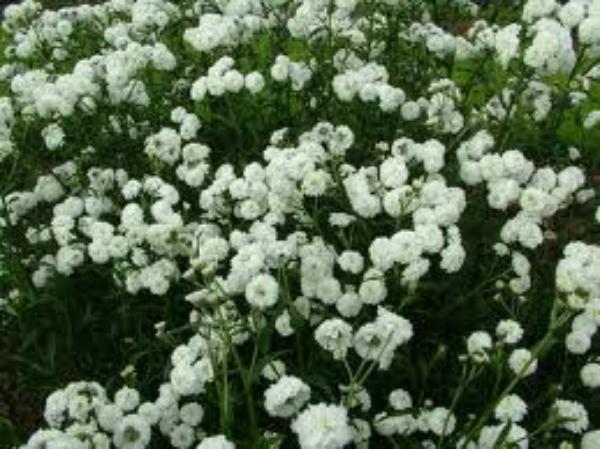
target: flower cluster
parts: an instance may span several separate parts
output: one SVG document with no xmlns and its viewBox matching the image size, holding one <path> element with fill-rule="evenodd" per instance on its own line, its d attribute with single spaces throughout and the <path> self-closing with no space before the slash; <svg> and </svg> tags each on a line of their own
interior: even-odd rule
<svg viewBox="0 0 600 449">
<path fill-rule="evenodd" d="M 26 0 L 5 12 L 5 61 L 0 70 L 0 163 L 8 174 L 0 207 L 0 230 L 5 238 L 0 259 L 0 311 L 18 320 L 18 302 L 99 276 L 92 288 L 114 292 L 132 304 L 170 304 L 138 319 L 169 352 L 161 373 L 134 372 L 112 396 L 97 382 L 77 382 L 48 395 L 44 415 L 47 427 L 34 432 L 22 449 L 144 449 L 156 445 L 181 449 L 399 447 L 426 449 L 483 449 L 551 447 L 593 449 L 600 447 L 599 410 L 589 393 L 600 389 L 600 362 L 596 338 L 600 322 L 600 248 L 598 238 L 597 172 L 589 169 L 597 160 L 600 17 L 599 0 L 528 0 L 511 22 L 502 6 L 479 7 L 471 2 L 316 0 L 275 1 L 243 0 L 117 0 L 47 12 L 34 0 Z"/>
</svg>

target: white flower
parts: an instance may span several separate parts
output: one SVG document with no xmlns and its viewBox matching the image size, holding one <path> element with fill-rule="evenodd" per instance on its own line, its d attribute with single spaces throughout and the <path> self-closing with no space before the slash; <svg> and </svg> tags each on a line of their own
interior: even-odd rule
<svg viewBox="0 0 600 449">
<path fill-rule="evenodd" d="M 319 404 L 310 406 L 301 413 L 292 423 L 291 427 L 293 432 L 297 434 L 301 449 L 339 449 L 349 444 L 352 440 L 354 432 L 348 421 L 347 410 L 340 406 L 321 403 Z"/>
<path fill-rule="evenodd" d="M 533 358 L 531 352 L 524 348 L 520 348 L 514 350 L 511 354 L 508 361 L 510 369 L 517 375 L 520 375 L 524 377 L 528 376 L 534 373 L 537 369 L 537 360 Z"/>
<path fill-rule="evenodd" d="M 385 339 L 390 337 L 385 332 L 385 330 L 373 323 L 367 323 L 359 328 L 354 337 L 354 347 L 357 353 L 363 358 L 369 360 L 377 360 L 379 356 L 383 353 L 389 344 Z"/>
<path fill-rule="evenodd" d="M 573 354 L 582 355 L 589 351 L 591 347 L 591 337 L 588 333 L 581 331 L 573 331 L 567 335 L 565 343 L 568 350 L 570 352 Z"/>
<path fill-rule="evenodd" d="M 588 17 L 582 21 L 579 25 L 578 34 L 579 32 L 579 38 L 582 44 L 591 45 L 596 45 L 600 44 L 600 17 Z"/>
<path fill-rule="evenodd" d="M 581 242 L 571 242 L 564 248 L 564 256 L 559 262 L 556 269 L 556 284 L 559 291 L 566 293 L 584 293 L 593 297 L 600 294 L 600 283 L 598 283 L 596 274 L 600 265 L 600 248 L 593 245 L 588 245 Z"/>
<path fill-rule="evenodd" d="M 354 429 L 355 434 L 353 439 L 354 443 L 367 442 L 371 437 L 371 427 L 368 421 L 358 418 L 352 419 L 352 425 Z"/>
<path fill-rule="evenodd" d="M 245 86 L 251 94 L 256 94 L 263 90 L 265 83 L 264 77 L 258 72 L 251 72 L 245 76 Z"/>
<path fill-rule="evenodd" d="M 547 16 L 553 13 L 557 9 L 558 5 L 556 0 L 528 0 L 524 6 L 522 16 L 524 21 L 528 22 L 532 22 L 539 18 Z"/>
<path fill-rule="evenodd" d="M 44 418 L 49 425 L 56 428 L 61 425 L 65 417 L 64 415 L 67 410 L 68 404 L 68 395 L 62 390 L 58 390 L 47 396 L 44 412 Z"/>
<path fill-rule="evenodd" d="M 391 241 L 386 237 L 379 237 L 374 239 L 369 247 L 369 255 L 371 260 L 376 268 L 384 272 L 385 272 L 392 268 L 395 262 L 397 262 Z"/>
<path fill-rule="evenodd" d="M 207 83 L 207 77 L 201 77 L 192 84 L 190 95 L 193 101 L 202 101 L 206 95 L 208 90 Z"/>
<path fill-rule="evenodd" d="M 467 341 L 467 349 L 470 357 L 476 362 L 480 363 L 485 362 L 489 360 L 488 352 L 493 347 L 491 336 L 486 332 L 482 331 L 478 331 L 470 335 Z"/>
<path fill-rule="evenodd" d="M 97 415 L 98 423 L 102 429 L 110 432 L 114 431 L 117 424 L 122 420 L 123 416 L 123 412 L 117 405 L 113 404 L 108 404 L 99 407 L 97 411 Z"/>
<path fill-rule="evenodd" d="M 151 433 L 150 427 L 146 421 L 140 415 L 129 415 L 126 416 L 116 424 L 113 438 L 113 442 L 117 449 L 145 449 L 150 441 Z"/>
<path fill-rule="evenodd" d="M 180 418 L 182 421 L 190 426 L 197 426 L 202 420 L 204 416 L 204 409 L 200 404 L 193 402 L 186 404 L 180 408 L 179 413 Z"/>
<path fill-rule="evenodd" d="M 196 137 L 198 131 L 201 127 L 201 123 L 199 118 L 194 114 L 186 114 L 186 115 L 181 124 L 179 132 L 182 139 L 188 141 Z"/>
<path fill-rule="evenodd" d="M 364 325 L 358 329 L 354 336 L 353 345 L 356 352 L 362 359 L 378 361 L 380 369 L 388 369 L 392 362 L 396 349 L 412 338 L 413 332 L 412 324 L 407 320 L 379 306 L 378 311 L 378 315 L 375 321 Z"/>
<path fill-rule="evenodd" d="M 44 201 L 49 203 L 53 203 L 59 200 L 63 196 L 65 192 L 62 186 L 56 177 L 52 175 L 45 175 L 38 178 L 34 191 L 35 195 L 38 197 L 40 201 Z"/>
<path fill-rule="evenodd" d="M 398 155 L 384 160 L 380 167 L 380 178 L 382 183 L 388 188 L 396 188 L 404 185 L 408 178 L 409 174 L 404 159 Z"/>
<path fill-rule="evenodd" d="M 544 18 L 536 23 L 534 27 L 536 33 L 532 43 L 525 51 L 524 63 L 535 69 L 543 75 L 547 75 L 561 73 L 568 73 L 574 66 L 576 58 L 572 40 L 569 30 L 553 19 L 548 19 Z"/>
<path fill-rule="evenodd" d="M 573 193 L 582 187 L 585 183 L 586 177 L 583 171 L 578 167 L 573 166 L 569 166 L 561 171 L 558 175 L 558 181 L 559 187 L 563 187 L 569 193 Z"/>
<path fill-rule="evenodd" d="M 586 13 L 583 2 L 571 1 L 561 7 L 558 13 L 558 16 L 561 22 L 566 26 L 570 28 L 576 27 L 584 18 Z"/>
<path fill-rule="evenodd" d="M 598 325 L 595 320 L 593 314 L 589 311 L 585 311 L 577 315 L 573 320 L 571 326 L 573 332 L 581 332 L 586 334 L 592 337 L 596 333 L 598 329 Z"/>
<path fill-rule="evenodd" d="M 199 377 L 199 374 L 189 365 L 181 365 L 177 366 L 170 372 L 170 380 L 174 390 L 181 395 L 191 395 L 200 393 L 204 387 L 202 381 Z"/>
<path fill-rule="evenodd" d="M 487 426 L 482 429 L 479 436 L 478 444 L 478 449 L 494 449 L 497 447 L 500 440 L 509 445 L 512 445 L 519 449 L 529 449 L 529 441 L 527 431 L 521 427 L 515 424 L 508 423 L 494 426 Z"/>
<path fill-rule="evenodd" d="M 522 277 L 529 275 L 531 268 L 531 264 L 527 258 L 520 252 L 514 251 L 512 255 L 512 261 L 511 259 L 513 269 L 516 274 Z"/>
<path fill-rule="evenodd" d="M 351 318 L 357 316 L 362 308 L 363 304 L 359 297 L 357 293 L 353 291 L 345 291 L 336 303 L 336 308 L 339 313 L 345 318 Z"/>
<path fill-rule="evenodd" d="M 588 413 L 582 404 L 574 401 L 562 400 L 558 399 L 554 404 L 553 407 L 559 418 L 564 421 L 559 426 L 573 433 L 581 433 L 587 429 L 589 425 Z"/>
<path fill-rule="evenodd" d="M 54 449 L 85 449 L 88 445 L 76 437 L 69 435 L 58 430 L 52 429 L 54 430 L 39 430 L 31 436 L 26 447 L 30 447 L 34 448 L 41 447 L 46 447 Z"/>
<path fill-rule="evenodd" d="M 513 320 L 503 320 L 498 323 L 496 330 L 496 336 L 503 342 L 507 344 L 515 344 L 519 342 L 522 338 L 524 333 L 523 329 L 519 323 Z"/>
<path fill-rule="evenodd" d="M 59 148 L 64 145 L 65 134 L 62 128 L 56 123 L 52 123 L 46 127 L 42 131 L 42 136 L 46 145 L 49 150 L 54 150 Z"/>
<path fill-rule="evenodd" d="M 286 368 L 284 363 L 280 360 L 272 360 L 266 365 L 261 372 L 261 375 L 266 379 L 273 382 L 282 376 L 286 375 Z"/>
<path fill-rule="evenodd" d="M 171 430 L 170 435 L 170 442 L 172 446 L 178 449 L 187 449 L 194 443 L 195 439 L 194 429 L 187 424 L 179 424 Z"/>
<path fill-rule="evenodd" d="M 265 400 L 264 404 L 266 410 L 271 416 L 285 418 L 289 418 L 299 411 L 310 398 L 311 391 L 310 387 L 303 382 L 297 377 L 285 375 L 281 377 L 265 391 Z"/>
<path fill-rule="evenodd" d="M 91 410 L 91 404 L 89 400 L 86 396 L 76 394 L 71 397 L 68 404 L 68 415 L 75 420 L 84 421 L 86 420 Z"/>
<path fill-rule="evenodd" d="M 583 384 L 585 386 L 593 389 L 600 388 L 600 363 L 588 363 L 581 369 L 580 373 L 580 377 Z"/>
<path fill-rule="evenodd" d="M 521 422 L 527 413 L 527 405 L 520 397 L 514 394 L 512 394 L 503 398 L 498 404 L 495 409 L 495 417 L 502 422 Z"/>
<path fill-rule="evenodd" d="M 406 101 L 401 107 L 401 114 L 403 119 L 407 121 L 413 121 L 419 118 L 421 113 L 421 109 L 418 103 L 413 101 Z"/>
<path fill-rule="evenodd" d="M 74 270 L 78 267 L 83 264 L 85 258 L 83 252 L 79 249 L 74 247 L 68 246 L 62 246 L 58 251 L 56 255 L 56 268 L 58 272 L 67 275 L 73 274 Z"/>
<path fill-rule="evenodd" d="M 175 56 L 163 43 L 158 43 L 154 45 L 151 51 L 151 57 L 153 65 L 159 70 L 167 71 L 171 71 L 175 69 L 177 65 L 177 61 Z"/>
<path fill-rule="evenodd" d="M 331 352 L 335 360 L 340 360 L 345 358 L 348 350 L 352 345 L 352 327 L 343 320 L 335 318 L 324 321 L 315 331 L 315 338 L 318 344 L 324 349 Z"/>
<path fill-rule="evenodd" d="M 348 214 L 342 213 L 332 213 L 329 217 L 329 222 L 331 226 L 337 227 L 344 228 L 356 221 L 356 217 Z"/>
<path fill-rule="evenodd" d="M 161 417 L 159 407 L 155 403 L 147 402 L 142 404 L 141 404 L 137 412 L 137 414 L 144 418 L 148 423 L 152 425 L 156 424 Z"/>
<path fill-rule="evenodd" d="M 356 85 L 356 81 L 352 75 L 346 74 L 336 75 L 333 79 L 332 83 L 333 89 L 336 95 L 340 101 L 346 102 L 350 102 L 355 97 L 357 88 Z"/>
<path fill-rule="evenodd" d="M 582 438 L 581 445 L 581 449 L 595 449 L 600 447 L 600 430 L 594 430 L 596 431 L 591 431 L 584 434 Z"/>
<path fill-rule="evenodd" d="M 521 195 L 521 189 L 518 182 L 512 179 L 506 178 L 502 178 L 493 180 L 488 183 L 488 203 L 493 209 L 505 210 L 519 199 Z"/>
<path fill-rule="evenodd" d="M 420 248 L 423 253 L 435 254 L 440 252 L 444 245 L 444 235 L 440 227 L 435 224 L 420 224 L 415 227 L 416 235 L 420 242 Z"/>
<path fill-rule="evenodd" d="M 461 243 L 460 242 L 456 243 L 452 243 L 442 250 L 441 254 L 442 260 L 440 264 L 440 268 L 449 273 L 454 273 L 460 270 L 463 264 L 466 257 L 466 253 Z"/>
<path fill-rule="evenodd" d="M 139 404 L 140 400 L 140 396 L 137 390 L 128 387 L 124 387 L 115 393 L 115 397 L 114 402 L 121 410 L 125 412 L 129 412 L 135 409 Z"/>
<path fill-rule="evenodd" d="M 381 210 L 381 201 L 376 195 L 372 194 L 368 179 L 366 174 L 364 171 L 360 171 L 349 176 L 344 179 L 343 184 L 353 209 L 357 214 L 365 218 L 371 218 L 377 215 Z"/>
<path fill-rule="evenodd" d="M 312 197 L 316 197 L 324 195 L 327 189 L 332 182 L 331 175 L 324 170 L 315 170 L 306 174 L 303 179 L 302 184 L 302 192 L 307 196 Z"/>
<path fill-rule="evenodd" d="M 316 288 L 315 296 L 321 300 L 325 304 L 335 304 L 342 294 L 340 282 L 336 278 L 332 277 L 327 277 L 318 281 Z"/>
<path fill-rule="evenodd" d="M 282 82 L 288 79 L 290 69 L 289 60 L 285 59 L 281 59 L 278 55 L 279 62 L 276 62 L 271 68 L 270 72 L 271 76 L 275 81 Z"/>
<path fill-rule="evenodd" d="M 275 322 L 275 328 L 279 334 L 283 337 L 287 337 L 293 335 L 295 331 L 291 323 L 291 316 L 287 309 L 278 316 Z"/>
<path fill-rule="evenodd" d="M 106 434 L 100 433 L 95 433 L 91 438 L 91 443 L 93 448 L 96 449 L 110 449 L 111 445 L 110 439 Z"/>
<path fill-rule="evenodd" d="M 372 402 L 371 397 L 368 391 L 364 388 L 358 385 L 338 385 L 342 393 L 342 401 L 345 406 L 349 409 L 360 407 L 360 411 L 364 412 L 371 410 Z"/>
<path fill-rule="evenodd" d="M 516 57 L 518 53 L 520 44 L 520 39 L 519 35 L 521 31 L 521 26 L 517 24 L 511 24 L 502 28 L 496 33 L 495 40 L 495 48 L 500 62 L 503 67 L 506 68 L 512 59 Z"/>
<path fill-rule="evenodd" d="M 160 132 L 148 137 L 145 142 L 145 152 L 151 157 L 153 157 L 169 165 L 174 165 L 179 160 L 181 151 L 181 138 L 178 132 L 170 128 L 163 128 Z"/>
<path fill-rule="evenodd" d="M 389 416 L 385 413 L 380 413 L 373 418 L 375 430 L 381 435 L 386 436 L 391 436 L 395 434 L 406 436 L 413 434 L 417 429 L 418 424 L 416 419 L 410 414 L 403 414 L 396 416 Z"/>
<path fill-rule="evenodd" d="M 379 107 L 384 112 L 391 112 L 397 110 L 400 105 L 406 100 L 406 96 L 403 90 L 386 84 L 384 84 L 378 87 Z"/>
<path fill-rule="evenodd" d="M 358 294 L 362 303 L 372 305 L 381 303 L 385 298 L 387 294 L 387 290 L 385 284 L 384 276 L 382 272 L 373 268 L 366 271 L 363 276 L 364 279 L 359 288 Z"/>
<path fill-rule="evenodd" d="M 438 173 L 444 166 L 444 157 L 446 149 L 442 143 L 436 140 L 430 140 L 420 145 L 418 156 L 422 160 L 425 170 L 429 173 Z"/>
<path fill-rule="evenodd" d="M 252 305 L 260 309 L 265 309 L 271 307 L 277 302 L 279 293 L 279 287 L 277 281 L 270 274 L 259 274 L 250 281 L 246 287 L 245 292 L 246 300 Z"/>
<path fill-rule="evenodd" d="M 362 256 L 359 252 L 347 250 L 345 251 L 338 257 L 337 262 L 342 269 L 343 270 L 353 274 L 357 274 L 361 273 L 364 267 L 364 260 Z"/>
<path fill-rule="evenodd" d="M 221 435 L 209 437 L 203 439 L 201 443 L 198 445 L 196 449 L 235 449 L 235 445 L 231 442 L 227 440 L 225 436 Z"/>
<path fill-rule="evenodd" d="M 224 87 L 227 91 L 236 93 L 240 91 L 244 86 L 245 81 L 244 77 L 241 73 L 236 70 L 230 70 L 225 73 L 222 79 Z"/>
<path fill-rule="evenodd" d="M 413 406 L 413 402 L 411 397 L 409 393 L 402 389 L 396 389 L 391 392 L 388 397 L 388 401 L 391 407 L 398 411 L 404 410 Z"/>
<path fill-rule="evenodd" d="M 179 123 L 179 124 L 183 121 L 187 114 L 187 112 L 185 108 L 180 106 L 175 108 L 171 111 L 170 119 L 175 123 Z"/>
<path fill-rule="evenodd" d="M 589 112 L 584 120 L 584 121 L 583 125 L 584 129 L 589 129 L 593 128 L 600 123 L 600 110 L 594 110 L 590 112 Z"/>
<path fill-rule="evenodd" d="M 425 421 L 428 429 L 433 433 L 439 436 L 452 434 L 456 427 L 456 418 L 448 409 L 441 407 L 437 407 L 432 410 L 425 413 Z"/>
</svg>

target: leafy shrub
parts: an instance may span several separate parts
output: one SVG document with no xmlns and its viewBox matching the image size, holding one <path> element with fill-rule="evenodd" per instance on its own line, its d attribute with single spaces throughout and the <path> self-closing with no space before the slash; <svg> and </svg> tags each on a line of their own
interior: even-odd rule
<svg viewBox="0 0 600 449">
<path fill-rule="evenodd" d="M 231 0 L 122 0 L 50 10 L 30 0 L 6 9 L 0 88 L 0 159 L 5 175 L 2 181 L 2 372 L 14 373 L 3 388 L 47 398 L 40 426 L 23 449 L 261 448 L 337 449 L 342 448 L 507 449 L 600 448 L 600 361 L 594 336 L 600 323 L 600 211 L 595 195 L 599 184 L 600 0 L 534 0 L 480 6 L 468 1 L 370 0 Z M 12 411 L 1 424 L 13 445 L 20 412 Z"/>
</svg>

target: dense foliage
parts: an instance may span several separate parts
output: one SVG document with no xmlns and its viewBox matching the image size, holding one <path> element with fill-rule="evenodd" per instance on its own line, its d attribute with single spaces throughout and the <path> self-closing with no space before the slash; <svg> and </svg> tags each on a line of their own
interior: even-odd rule
<svg viewBox="0 0 600 449">
<path fill-rule="evenodd" d="M 339 449 L 343 447 L 429 449 L 600 449 L 600 346 L 595 335 L 600 324 L 600 150 L 600 0 L 490 2 L 402 0 L 118 0 L 51 10 L 32 0 L 5 9 L 0 72 L 0 163 L 3 171 L 0 234 L 0 443 L 26 449 L 234 449 Z"/>
</svg>

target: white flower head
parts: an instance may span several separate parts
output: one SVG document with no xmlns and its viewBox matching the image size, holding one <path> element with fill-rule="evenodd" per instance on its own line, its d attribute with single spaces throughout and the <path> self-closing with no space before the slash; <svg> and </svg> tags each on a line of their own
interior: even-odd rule
<svg viewBox="0 0 600 449">
<path fill-rule="evenodd" d="M 495 409 L 495 415 L 498 420 L 502 422 L 521 422 L 527 413 L 527 405 L 520 397 L 515 394 L 511 394 L 503 398 L 498 404 Z"/>
<path fill-rule="evenodd" d="M 561 422 L 560 426 L 569 431 L 575 433 L 581 433 L 587 429 L 589 425 L 589 419 L 588 414 L 583 405 L 578 402 L 560 399 L 555 401 L 553 408 Z"/>
<path fill-rule="evenodd" d="M 354 431 L 349 422 L 348 418 L 347 411 L 344 407 L 322 403 L 315 405 L 311 405 L 300 414 L 292 423 L 291 427 L 293 432 L 297 434 L 301 449 L 339 449 L 351 442 L 354 434 Z"/>
<path fill-rule="evenodd" d="M 352 345 L 352 327 L 347 323 L 340 319 L 335 318 L 323 321 L 315 331 L 315 339 L 320 346 L 327 351 L 331 352 L 335 360 L 340 360 L 345 358 L 348 350 Z"/>
<path fill-rule="evenodd" d="M 275 417 L 288 418 L 292 416 L 299 411 L 310 398 L 311 391 L 310 387 L 303 382 L 299 378 L 292 376 L 285 375 L 281 377 L 265 391 L 265 408 L 270 415 Z"/>
<path fill-rule="evenodd" d="M 117 449 L 145 449 L 150 441 L 151 434 L 151 430 L 149 425 L 145 419 L 138 415 L 127 415 L 116 424 L 113 438 L 113 442 Z"/>
<path fill-rule="evenodd" d="M 482 331 L 478 331 L 470 335 L 467 341 L 467 348 L 469 356 L 476 362 L 481 363 L 486 362 L 490 359 L 488 353 L 491 349 L 493 345 L 491 336 L 486 332 Z"/>
<path fill-rule="evenodd" d="M 197 449 L 235 449 L 235 445 L 222 435 L 215 436 L 204 438 L 201 442 L 197 447 Z"/>
<path fill-rule="evenodd" d="M 514 374 L 523 376 L 524 377 L 528 376 L 534 373 L 537 369 L 537 359 L 534 359 L 530 351 L 524 348 L 520 348 L 514 350 L 511 354 L 508 361 L 510 369 L 512 370 Z"/>
<path fill-rule="evenodd" d="M 268 274 L 258 274 L 247 284 L 245 291 L 246 300 L 252 305 L 260 309 L 265 309 L 273 306 L 277 302 L 279 294 L 279 286 L 274 277 Z"/>
<path fill-rule="evenodd" d="M 515 344 L 519 342 L 522 338 L 524 332 L 522 327 L 517 321 L 511 320 L 503 320 L 498 323 L 496 330 L 496 335 L 500 341 L 506 344 Z"/>
<path fill-rule="evenodd" d="M 600 363 L 596 363 L 592 362 L 594 363 L 589 363 L 584 366 L 583 367 L 580 372 L 580 377 L 583 385 L 589 388 L 594 389 L 600 388 Z"/>
</svg>

